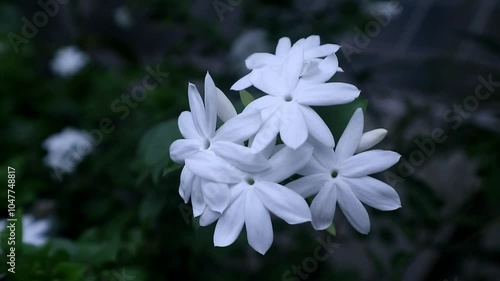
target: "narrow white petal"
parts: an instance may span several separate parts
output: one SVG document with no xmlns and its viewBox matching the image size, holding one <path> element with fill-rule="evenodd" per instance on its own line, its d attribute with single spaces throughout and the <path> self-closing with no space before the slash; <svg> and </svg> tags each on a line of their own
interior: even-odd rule
<svg viewBox="0 0 500 281">
<path fill-rule="evenodd" d="M 317 47 L 320 45 L 320 37 L 317 35 L 310 35 L 309 37 L 305 38 L 305 39 L 302 44 L 302 47 L 306 50 Z"/>
<path fill-rule="evenodd" d="M 289 38 L 287 37 L 282 37 L 284 38 L 280 38 L 277 45 L 276 50 L 275 52 L 276 56 L 282 57 L 286 56 L 289 52 L 291 48 L 291 42 Z"/>
<path fill-rule="evenodd" d="M 298 103 L 311 106 L 324 106 L 342 104 L 348 103 L 352 101 L 359 96 L 360 90 L 354 86 L 350 84 L 337 82 L 330 82 L 332 83 L 316 84 L 304 86 L 296 90 L 294 94 L 294 98 Z"/>
<path fill-rule="evenodd" d="M 226 122 L 237 115 L 237 113 L 232 103 L 231 102 L 223 92 L 219 89 L 217 89 L 217 114 L 220 119 L 224 122 Z"/>
<path fill-rule="evenodd" d="M 367 150 L 371 148 L 380 142 L 385 138 L 387 134 L 387 130 L 383 129 L 375 129 L 370 131 L 363 133 L 360 143 L 356 151 L 356 153 L 362 152 Z"/>
<path fill-rule="evenodd" d="M 250 103 L 245 107 L 244 112 L 252 110 L 256 110 L 259 111 L 274 105 L 278 103 L 278 102 L 282 100 L 282 98 L 278 98 L 271 96 L 266 96 L 268 95 L 261 97 L 256 99 Z"/>
<path fill-rule="evenodd" d="M 265 149 L 273 140 L 275 140 L 280 128 L 279 114 L 275 114 L 270 116 L 270 118 L 260 127 L 255 136 L 252 142 L 251 149 L 253 153 L 258 153 Z"/>
<path fill-rule="evenodd" d="M 296 149 L 303 144 L 307 139 L 308 135 L 308 131 L 307 126 L 301 111 L 298 104 L 291 102 L 281 108 L 281 113 L 280 136 L 285 144 L 291 148 Z"/>
<path fill-rule="evenodd" d="M 338 203 L 342 211 L 349 222 L 357 231 L 361 233 L 366 234 L 370 231 L 370 222 L 368 214 L 366 210 L 362 204 L 349 187 L 345 183 L 341 181 L 337 181 L 336 184 L 338 189 L 337 190 Z"/>
<path fill-rule="evenodd" d="M 312 226 L 317 230 L 323 230 L 327 228 L 332 224 L 335 213 L 336 206 L 337 200 L 337 188 L 333 186 L 333 183 L 329 181 L 324 185 L 316 196 L 313 200 L 311 204 Z"/>
<path fill-rule="evenodd" d="M 219 219 L 215 228 L 214 237 L 214 246 L 223 247 L 227 246 L 231 244 L 236 240 L 240 233 L 242 229 L 244 223 L 245 217 L 245 198 L 244 194 L 243 194 L 234 200 L 222 215 Z"/>
<path fill-rule="evenodd" d="M 311 220 L 311 214 L 308 205 L 304 198 L 297 193 L 281 185 L 270 182 L 257 182 L 255 185 L 255 189 L 264 206 L 271 212 L 285 221 L 290 224 L 298 224 Z"/>
<path fill-rule="evenodd" d="M 283 148 L 272 156 L 269 160 L 270 168 L 258 174 L 258 177 L 261 179 L 272 182 L 280 182 L 288 178 L 294 174 L 308 163 L 311 158 L 313 150 L 312 146 L 307 143 L 295 150 L 291 148 L 287 147 Z"/>
<path fill-rule="evenodd" d="M 180 115 L 178 119 L 178 126 L 182 136 L 187 139 L 192 139 L 196 138 L 201 139 L 200 133 L 198 131 L 195 124 L 194 123 L 193 118 L 191 112 L 187 111 L 183 111 Z"/>
<path fill-rule="evenodd" d="M 286 90 L 287 86 L 285 80 L 273 70 L 269 68 L 263 68 L 265 69 L 260 69 L 252 71 L 250 75 L 250 79 L 253 85 L 258 89 L 269 95 L 276 96 L 283 96 L 286 94 Z"/>
<path fill-rule="evenodd" d="M 201 185 L 202 190 L 204 199 L 209 208 L 214 211 L 221 213 L 225 210 L 228 205 L 230 201 L 230 191 L 228 185 L 204 180 L 202 180 Z"/>
<path fill-rule="evenodd" d="M 204 200 L 201 184 L 201 180 L 199 177 L 195 177 L 193 181 L 192 191 L 191 195 L 191 199 L 193 210 L 193 216 L 196 217 L 200 216 L 206 208 L 206 204 Z"/>
<path fill-rule="evenodd" d="M 245 217 L 245 222 L 248 244 L 254 249 L 261 254 L 264 255 L 270 247 L 273 241 L 273 230 L 269 211 L 265 207 L 254 190 L 249 190 L 246 194 Z"/>
<path fill-rule="evenodd" d="M 245 60 L 245 64 L 248 69 L 252 69 L 259 68 L 265 66 L 278 64 L 279 62 L 278 58 L 275 55 L 267 53 L 255 53 L 251 55 Z"/>
<path fill-rule="evenodd" d="M 170 149 L 170 157 L 174 162 L 179 163 L 184 163 L 185 159 L 189 156 L 199 151 L 199 150 L 202 146 L 203 145 L 201 141 L 196 139 L 178 139 L 171 144 Z"/>
<path fill-rule="evenodd" d="M 207 226 L 211 224 L 217 220 L 221 215 L 221 213 L 213 211 L 208 208 L 207 207 L 201 216 L 199 222 L 201 227 L 202 226 Z"/>
<path fill-rule="evenodd" d="M 268 159 L 262 155 L 253 153 L 250 148 L 237 144 L 223 141 L 219 141 L 212 144 L 211 149 L 218 155 L 239 169 L 248 172 L 258 172 L 269 168 Z"/>
<path fill-rule="evenodd" d="M 186 166 L 196 175 L 210 181 L 222 183 L 238 183 L 241 179 L 241 172 L 231 165 L 226 161 L 210 152 L 201 152 L 195 154 L 191 157 L 185 160 Z"/>
<path fill-rule="evenodd" d="M 297 48 L 291 52 L 289 56 L 285 61 L 282 68 L 286 71 L 281 72 L 283 73 L 286 85 L 286 93 L 290 93 L 294 90 L 297 85 L 304 63 L 304 50 L 301 48 Z"/>
<path fill-rule="evenodd" d="M 252 83 L 250 79 L 250 73 L 241 78 L 231 86 L 231 90 L 238 91 L 248 88 L 252 86 Z"/>
<path fill-rule="evenodd" d="M 180 178 L 179 194 L 183 199 L 186 204 L 189 200 L 191 196 L 192 188 L 195 175 L 186 167 L 183 167 Z"/>
<path fill-rule="evenodd" d="M 361 178 L 344 178 L 345 183 L 349 185 L 356 196 L 359 200 L 368 205 L 374 208 L 385 211 L 394 210 L 400 208 L 401 204 L 399 196 L 395 190 L 392 187 L 381 181 L 370 177 L 363 177 Z"/>
<path fill-rule="evenodd" d="M 207 124 L 205 118 L 205 110 L 203 102 L 199 93 L 195 85 L 189 82 L 188 91 L 188 95 L 191 112 L 195 126 L 200 135 L 203 136 L 208 137 Z"/>
<path fill-rule="evenodd" d="M 261 126 L 261 117 L 260 112 L 256 111 L 246 111 L 232 118 L 222 125 L 217 131 L 212 141 L 228 141 L 237 143 L 241 143 L 246 140 L 253 136 Z"/>
<path fill-rule="evenodd" d="M 327 171 L 332 172 L 333 169 L 336 168 L 336 156 L 334 150 L 330 148 L 322 146 L 316 146 L 314 151 L 313 156 Z"/>
<path fill-rule="evenodd" d="M 303 85 L 301 83 L 308 84 L 317 83 L 324 83 L 332 78 L 334 74 L 338 71 L 338 59 L 336 54 L 331 54 L 324 59 L 317 63 L 313 63 L 308 67 L 308 71 L 302 76 L 300 82 L 299 80 L 299 85 Z"/>
<path fill-rule="evenodd" d="M 206 120 L 208 137 L 212 137 L 215 133 L 217 118 L 217 103 L 218 105 L 217 89 L 212 78 L 211 77 L 208 72 L 206 73 L 204 86 L 205 94 L 204 100 L 205 102 L 205 116 Z"/>
<path fill-rule="evenodd" d="M 355 152 L 359 145 L 364 127 L 363 112 L 361 108 L 358 108 L 354 113 L 344 131 L 335 149 L 335 151 L 338 163 L 342 163 L 346 159 L 352 156 Z"/>
<path fill-rule="evenodd" d="M 327 176 L 324 174 L 315 174 L 300 178 L 287 184 L 286 187 L 287 187 L 300 195 L 305 198 L 307 198 L 318 193 L 323 186 L 328 180 Z"/>
<path fill-rule="evenodd" d="M 342 162 L 342 174 L 348 177 L 360 177 L 380 172 L 385 170 L 389 168 L 398 162 L 401 156 L 401 155 L 395 152 L 386 150 L 370 150 L 353 156 L 349 158 Z"/>
<path fill-rule="evenodd" d="M 319 46 L 309 49 L 307 49 L 304 54 L 304 57 L 306 60 L 319 57 L 324 57 L 333 54 L 338 51 L 340 47 L 339 45 L 331 44 L 327 44 Z"/>
<path fill-rule="evenodd" d="M 328 147 L 333 148 L 335 144 L 333 136 L 329 128 L 320 116 L 311 108 L 307 106 L 300 106 L 304 119 L 306 123 L 309 134 L 311 136 L 318 141 L 323 145 Z"/>
<path fill-rule="evenodd" d="M 321 173 L 327 174 L 331 172 L 331 169 L 325 167 L 315 158 L 313 153 L 313 157 L 311 157 L 308 163 L 302 168 L 297 171 L 297 174 L 304 176 L 312 175 L 316 174 Z"/>
</svg>

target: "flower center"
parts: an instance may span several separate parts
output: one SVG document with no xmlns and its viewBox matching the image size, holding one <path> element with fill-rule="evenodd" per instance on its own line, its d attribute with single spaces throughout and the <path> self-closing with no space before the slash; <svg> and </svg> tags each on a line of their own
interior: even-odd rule
<svg viewBox="0 0 500 281">
<path fill-rule="evenodd" d="M 251 178 L 247 178 L 246 180 L 247 184 L 252 185 L 254 185 L 255 181 L 255 180 Z"/>
<path fill-rule="evenodd" d="M 205 139 L 203 143 L 203 147 L 202 145 L 203 150 L 207 150 L 210 146 L 210 141 L 207 139 Z"/>
<path fill-rule="evenodd" d="M 289 95 L 284 96 L 284 100 L 287 102 L 291 102 L 293 99 L 293 97 L 292 96 L 288 94 Z"/>
<path fill-rule="evenodd" d="M 333 170 L 331 173 L 331 177 L 334 178 L 336 178 L 338 176 L 339 172 L 337 170 Z"/>
</svg>

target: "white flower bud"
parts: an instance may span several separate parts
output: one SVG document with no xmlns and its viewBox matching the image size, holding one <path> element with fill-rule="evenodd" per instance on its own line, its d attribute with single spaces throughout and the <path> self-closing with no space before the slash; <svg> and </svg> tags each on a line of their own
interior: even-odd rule
<svg viewBox="0 0 500 281">
<path fill-rule="evenodd" d="M 384 139 L 388 132 L 386 129 L 384 129 L 380 128 L 363 133 L 360 143 L 356 152 L 357 153 L 362 152 L 374 146 L 380 142 Z"/>
</svg>

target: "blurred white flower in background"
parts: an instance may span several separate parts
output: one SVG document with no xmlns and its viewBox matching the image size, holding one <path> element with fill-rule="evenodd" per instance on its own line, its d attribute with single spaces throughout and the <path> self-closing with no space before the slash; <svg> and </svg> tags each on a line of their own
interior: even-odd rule
<svg viewBox="0 0 500 281">
<path fill-rule="evenodd" d="M 64 173 L 71 173 L 75 168 L 84 158 L 86 156 L 92 152 L 94 145 L 94 141 L 90 135 L 83 131 L 72 128 L 65 128 L 62 132 L 52 135 L 45 140 L 42 146 L 48 151 L 47 155 L 44 159 L 45 164 L 55 170 L 61 171 Z"/>
<path fill-rule="evenodd" d="M 118 26 L 125 28 L 129 27 L 132 25 L 133 21 L 130 13 L 130 9 L 128 7 L 124 6 L 119 6 L 115 11 L 114 16 L 114 20 Z"/>
<path fill-rule="evenodd" d="M 68 46 L 58 50 L 55 55 L 53 59 L 50 63 L 50 66 L 53 72 L 60 76 L 65 77 L 71 76 L 79 72 L 89 61 L 89 57 L 83 52 L 75 46 Z"/>
<path fill-rule="evenodd" d="M 41 246 L 47 243 L 47 239 L 46 234 L 51 227 L 51 220 L 45 219 L 35 220 L 34 215 L 23 215 L 22 229 L 23 235 L 22 240 L 24 244 L 28 244 L 36 246 Z M 5 219 L 0 222 L 0 228 L 4 231 L 10 231 L 6 228 L 8 223 Z"/>
<path fill-rule="evenodd" d="M 258 52 L 265 52 L 269 51 L 273 48 L 267 39 L 267 34 L 265 31 L 257 29 L 252 29 L 245 31 L 239 36 L 235 40 L 232 45 L 229 55 L 230 65 L 234 66 L 236 71 L 243 75 L 249 72 L 245 65 L 244 60 L 251 55 Z"/>
<path fill-rule="evenodd" d="M 365 13 L 380 16 L 385 16 L 398 15 L 402 12 L 403 8 L 399 2 L 391 1 L 378 1 L 377 2 L 367 3 L 369 4 L 363 6 L 367 7 L 365 9 Z"/>
</svg>

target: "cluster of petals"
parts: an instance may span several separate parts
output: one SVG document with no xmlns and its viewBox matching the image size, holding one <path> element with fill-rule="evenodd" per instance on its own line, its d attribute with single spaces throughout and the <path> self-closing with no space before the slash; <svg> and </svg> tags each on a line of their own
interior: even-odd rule
<svg viewBox="0 0 500 281">
<path fill-rule="evenodd" d="M 208 73 L 205 78 L 203 99 L 194 84 L 188 84 L 189 111 L 182 112 L 178 119 L 178 126 L 183 138 L 175 141 L 170 148 L 170 156 L 173 161 L 184 165 L 181 174 L 179 193 L 186 203 L 191 201 L 194 217 L 200 217 L 200 225 L 206 226 L 216 222 L 214 237 L 214 246 L 228 246 L 236 240 L 245 225 L 249 245 L 263 255 L 270 247 L 273 241 L 271 214 L 291 224 L 311 222 L 315 229 L 322 230 L 332 224 L 337 203 L 355 229 L 362 233 L 368 233 L 370 226 L 368 215 L 362 203 L 381 210 L 392 210 L 400 207 L 399 197 L 392 187 L 368 175 L 383 171 L 398 162 L 400 155 L 394 152 L 381 150 L 366 151 L 384 138 L 387 133 L 383 128 L 363 133 L 363 113 L 361 109 L 357 109 L 336 146 L 331 130 L 311 106 L 328 106 L 349 103 L 359 96 L 360 92 L 354 85 L 337 82 L 328 82 L 336 72 L 341 71 L 335 52 L 339 49 L 338 45 L 329 44 L 321 45 L 318 36 L 309 36 L 292 45 L 289 38 L 280 38 L 275 54 L 258 53 L 250 56 L 246 61 L 246 66 L 251 72 L 232 85 L 232 90 L 241 90 L 252 86 L 262 91 L 263 95 L 249 104 L 239 115 L 229 100 L 217 87 Z M 294 175 L 303 176 L 285 185 L 282 183 Z M 307 204 L 306 198 L 314 195 L 311 206 Z M 221 125 L 217 128 L 219 117 Z"/>
</svg>

